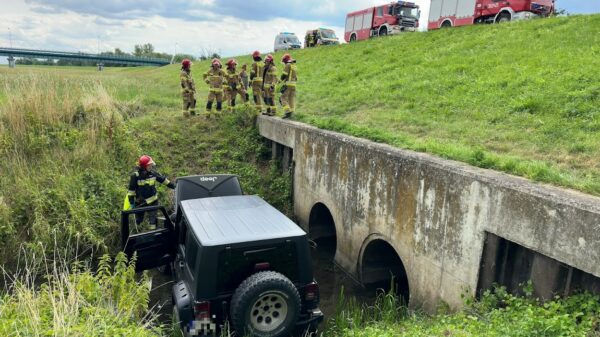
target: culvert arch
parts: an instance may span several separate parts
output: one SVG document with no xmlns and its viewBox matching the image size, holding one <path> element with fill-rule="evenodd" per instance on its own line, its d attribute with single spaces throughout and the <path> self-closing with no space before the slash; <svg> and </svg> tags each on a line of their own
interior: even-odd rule
<svg viewBox="0 0 600 337">
<path fill-rule="evenodd" d="M 332 214 L 329 208 L 324 203 L 318 202 L 313 205 L 313 206 L 310 212 L 308 230 L 309 238 L 317 243 L 318 249 L 322 251 L 330 260 L 334 260 L 338 242 L 336 230 L 336 225 Z"/>
<path fill-rule="evenodd" d="M 359 261 L 358 270 L 360 282 L 367 288 L 373 288 L 382 289 L 387 292 L 390 291 L 393 286 L 398 296 L 403 300 L 404 304 L 408 305 L 410 300 L 410 289 L 407 272 L 404 263 L 394 247 L 390 244 L 388 239 L 381 235 L 373 234 L 366 239 L 361 250 Z"/>
</svg>

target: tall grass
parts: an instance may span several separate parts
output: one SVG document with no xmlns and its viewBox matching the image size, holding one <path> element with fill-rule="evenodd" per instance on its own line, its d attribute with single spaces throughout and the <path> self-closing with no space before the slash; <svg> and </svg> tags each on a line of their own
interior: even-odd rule
<svg viewBox="0 0 600 337">
<path fill-rule="evenodd" d="M 106 250 L 107 245 L 106 235 L 115 231 L 116 225 L 113 221 L 118 210 L 110 206 L 116 205 L 124 188 L 115 177 L 120 169 L 126 171 L 126 165 L 136 153 L 135 144 L 128 138 L 124 120 L 127 116 L 122 104 L 117 103 L 101 83 L 83 77 L 75 78 L 63 77 L 45 73 L 39 74 L 27 73 L 4 79 L 1 85 L 6 97 L 5 102 L 0 105 L 0 155 L 3 159 L 0 164 L 3 174 L 0 178 L 0 243 L 4 248 L 0 254 L 1 261 L 10 261 L 14 251 L 23 242 L 32 244 L 30 249 L 40 249 L 38 242 L 48 244 L 58 236 L 59 246 L 69 237 L 78 236 L 85 245 Z"/>
<path fill-rule="evenodd" d="M 156 315 L 148 309 L 149 293 L 149 280 L 144 276 L 138 279 L 135 274 L 134 261 L 129 261 L 122 252 L 113 260 L 107 255 L 102 257 L 95 273 L 77 263 L 72 264 L 63 256 L 55 256 L 51 259 L 41 259 L 30 256 L 26 257 L 27 263 L 16 274 L 4 275 L 11 280 L 8 291 L 0 296 L 0 336 L 27 336 L 36 337 L 49 336 L 64 337 L 93 336 L 162 336 L 161 329 L 156 324 Z M 40 267 L 46 273 L 45 281 L 38 280 Z"/>
</svg>

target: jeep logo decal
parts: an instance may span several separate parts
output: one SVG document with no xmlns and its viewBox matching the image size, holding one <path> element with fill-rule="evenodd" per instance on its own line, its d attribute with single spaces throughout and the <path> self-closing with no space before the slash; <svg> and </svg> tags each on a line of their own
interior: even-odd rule
<svg viewBox="0 0 600 337">
<path fill-rule="evenodd" d="M 219 178 L 217 177 L 200 177 L 200 181 L 204 182 L 209 181 L 214 182 Z"/>
</svg>

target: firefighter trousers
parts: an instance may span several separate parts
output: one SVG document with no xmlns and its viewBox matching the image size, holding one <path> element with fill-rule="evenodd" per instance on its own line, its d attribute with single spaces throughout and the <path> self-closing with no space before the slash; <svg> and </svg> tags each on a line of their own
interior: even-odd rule
<svg viewBox="0 0 600 337">
<path fill-rule="evenodd" d="M 283 107 L 283 109 L 286 114 L 293 113 L 295 110 L 296 91 L 296 87 L 294 86 L 288 85 L 285 91 L 282 93 L 281 98 L 281 103 Z"/>
<path fill-rule="evenodd" d="M 225 92 L 225 99 L 227 102 L 230 110 L 233 110 L 236 105 L 236 100 L 238 94 L 241 98 L 242 103 L 246 103 L 246 91 L 242 88 L 236 88 L 235 90 L 231 89 L 233 88 L 227 87 L 224 92 Z"/>
<path fill-rule="evenodd" d="M 216 110 L 220 112 L 222 109 L 222 104 L 224 96 L 223 91 L 222 89 L 213 89 L 211 88 L 209 92 L 206 108 L 206 112 L 211 112 L 213 103 L 216 100 L 217 103 Z"/>
<path fill-rule="evenodd" d="M 261 113 L 263 108 L 263 96 L 262 83 L 257 81 L 252 83 L 253 97 L 258 113 Z"/>
<path fill-rule="evenodd" d="M 184 93 L 182 97 L 183 99 L 182 110 L 184 117 L 189 117 L 191 113 L 191 115 L 195 115 L 196 100 L 193 93 Z"/>
<path fill-rule="evenodd" d="M 265 99 L 265 105 L 267 106 L 266 111 L 267 109 L 267 114 L 272 116 L 276 114 L 276 107 L 274 99 L 275 97 L 275 90 L 274 86 L 269 86 L 271 87 L 265 87 L 264 91 Z"/>
</svg>

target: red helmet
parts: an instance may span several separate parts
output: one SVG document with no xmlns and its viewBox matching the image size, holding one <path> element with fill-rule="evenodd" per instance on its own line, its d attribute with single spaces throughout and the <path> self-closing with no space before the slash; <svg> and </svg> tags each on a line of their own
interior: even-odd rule
<svg viewBox="0 0 600 337">
<path fill-rule="evenodd" d="M 271 62 L 272 64 L 273 60 L 273 56 L 270 54 L 265 57 L 265 62 Z"/>
<path fill-rule="evenodd" d="M 183 68 L 188 69 L 191 65 L 192 64 L 190 60 L 186 58 L 186 59 L 183 60 L 182 63 L 181 62 Z"/>
<path fill-rule="evenodd" d="M 262 56 L 260 55 L 262 54 L 258 51 L 254 51 L 252 54 L 252 57 L 255 58 Z"/>
<path fill-rule="evenodd" d="M 143 155 L 139 158 L 138 163 L 139 167 L 140 167 L 143 169 L 147 169 L 149 165 L 155 165 L 155 163 L 151 157 L 147 155 Z"/>
<path fill-rule="evenodd" d="M 232 67 L 236 65 L 237 65 L 237 61 L 234 59 L 229 59 L 226 64 L 227 66 L 231 68 Z"/>
<path fill-rule="evenodd" d="M 292 55 L 285 53 L 287 54 L 284 54 L 281 61 L 284 63 L 287 63 L 293 60 L 291 56 Z"/>
<path fill-rule="evenodd" d="M 221 67 L 221 61 L 219 59 L 215 58 L 213 59 L 211 64 L 214 65 L 219 65 L 217 66 Z"/>
</svg>

